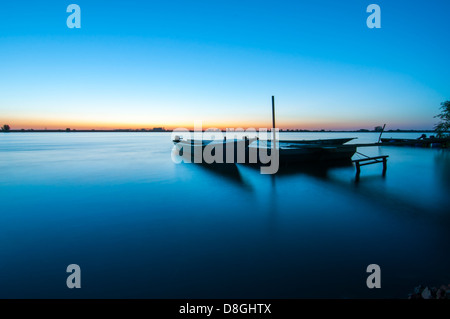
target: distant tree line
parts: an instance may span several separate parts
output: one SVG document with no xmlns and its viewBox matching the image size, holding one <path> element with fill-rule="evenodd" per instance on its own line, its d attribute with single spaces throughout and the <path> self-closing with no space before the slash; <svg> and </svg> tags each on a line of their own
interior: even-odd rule
<svg viewBox="0 0 450 319">
<path fill-rule="evenodd" d="M 10 130 L 10 126 L 7 124 L 5 124 L 1 127 L 1 131 L 4 132 L 9 132 Z"/>
</svg>

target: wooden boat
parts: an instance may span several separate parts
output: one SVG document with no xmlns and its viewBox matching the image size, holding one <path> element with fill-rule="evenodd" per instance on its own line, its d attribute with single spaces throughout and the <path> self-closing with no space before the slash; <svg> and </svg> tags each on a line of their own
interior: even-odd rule
<svg viewBox="0 0 450 319">
<path fill-rule="evenodd" d="M 450 144 L 450 138 L 441 138 L 430 137 L 426 138 L 412 139 L 388 138 L 381 138 L 381 144 L 384 146 L 403 146 L 426 147 L 445 147 Z"/>
<path fill-rule="evenodd" d="M 280 165 L 281 164 L 302 162 L 319 163 L 330 162 L 334 163 L 343 162 L 350 162 L 352 157 L 356 151 L 356 145 L 342 145 L 355 138 L 335 138 L 333 139 L 303 140 L 281 140 L 276 142 L 276 147 L 278 151 Z M 252 160 L 256 160 L 257 164 L 266 164 L 267 157 L 271 155 L 272 149 L 271 141 L 266 141 L 256 140 L 247 147 L 249 153 L 248 158 Z M 275 139 L 275 105 L 274 96 L 272 96 L 272 139 Z"/>
<path fill-rule="evenodd" d="M 355 154 L 357 147 L 353 145 L 338 145 L 302 144 L 289 141 L 278 141 L 277 146 L 279 154 L 279 160 L 280 164 L 299 163 L 308 163 L 343 162 L 350 162 L 353 155 Z M 249 145 L 248 150 L 257 154 L 257 163 L 264 163 L 264 159 L 261 157 L 261 153 L 266 154 L 270 157 L 272 150 L 272 146 L 271 141 L 260 141 L 258 140 Z"/>
<path fill-rule="evenodd" d="M 176 135 L 174 140 L 176 156 L 180 156 L 184 157 L 185 161 L 194 163 L 221 164 L 234 164 L 240 162 L 245 162 L 246 150 L 250 144 L 258 138 L 249 138 L 245 137 L 242 139 L 218 140 L 194 140 L 190 139 L 184 140 Z M 205 156 L 205 154 L 211 155 L 213 161 L 209 161 Z M 240 153 L 241 157 L 237 157 Z"/>
<path fill-rule="evenodd" d="M 261 141 L 257 138 L 249 138 L 218 141 L 204 140 L 184 140 L 177 135 L 173 141 L 176 146 L 176 150 L 178 156 L 187 157 L 188 161 L 198 163 L 209 163 L 203 156 L 205 151 L 218 159 L 217 163 L 244 163 L 265 164 L 273 160 L 271 155 L 272 151 L 271 141 Z M 279 163 L 312 162 L 318 163 L 325 162 L 333 162 L 350 161 L 356 150 L 356 145 L 342 145 L 355 138 L 335 138 L 331 139 L 303 140 L 285 140 L 277 141 L 277 148 L 279 156 Z M 272 131 L 275 139 L 275 115 L 274 96 L 272 96 Z M 212 150 L 216 147 L 222 148 L 224 154 L 216 156 Z M 237 153 L 242 155 L 242 151 L 246 157 L 237 159 Z M 234 150 L 228 152 L 235 154 L 228 157 L 227 150 Z"/>
<path fill-rule="evenodd" d="M 183 140 L 178 137 L 173 141 L 176 146 L 176 155 L 184 157 L 185 161 L 196 163 L 206 163 L 204 156 L 205 148 L 210 147 L 207 151 L 215 157 L 216 147 L 222 148 L 223 155 L 216 159 L 215 164 L 227 164 L 244 163 L 265 164 L 267 160 L 260 156 L 271 156 L 272 152 L 271 148 L 272 146 L 271 141 L 261 141 L 256 138 L 247 139 L 249 138 L 218 141 L 212 140 Z M 317 163 L 328 162 L 332 161 L 336 162 L 349 161 L 356 151 L 356 147 L 351 145 L 342 145 L 354 138 L 347 138 L 343 139 L 299 140 L 290 141 L 286 140 L 277 141 L 280 163 L 312 162 Z M 240 161 L 236 155 L 243 151 L 244 156 Z M 233 148 L 233 156 L 227 157 L 227 153 Z"/>
<path fill-rule="evenodd" d="M 338 145 L 342 145 L 352 140 L 357 139 L 355 138 L 333 138 L 331 139 L 326 139 L 306 140 L 281 140 L 278 142 L 285 143 L 295 144 L 312 145 L 331 145 L 335 146 Z"/>
</svg>

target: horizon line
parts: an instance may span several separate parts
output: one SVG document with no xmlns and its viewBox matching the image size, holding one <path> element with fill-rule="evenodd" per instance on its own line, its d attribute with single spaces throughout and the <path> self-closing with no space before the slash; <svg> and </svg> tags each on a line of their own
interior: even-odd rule
<svg viewBox="0 0 450 319">
<path fill-rule="evenodd" d="M 7 133 L 36 132 L 143 132 L 156 133 L 173 132 L 177 129 L 152 128 L 132 129 L 133 128 L 121 129 L 75 129 L 69 128 L 61 129 L 63 128 L 53 129 L 38 129 L 30 128 L 26 129 L 20 128 L 22 129 L 11 129 L 8 131 L 1 131 Z M 299 133 L 306 132 L 356 132 L 360 133 L 369 132 L 375 133 L 388 132 L 435 132 L 435 129 L 400 129 L 391 129 L 382 131 L 374 129 L 370 130 L 371 129 L 279 129 L 279 132 Z M 201 132 L 228 132 L 230 128 L 225 129 L 202 129 Z M 246 130 L 251 128 L 244 129 L 240 128 L 230 130 L 239 133 L 240 132 L 245 133 Z M 263 128 L 255 129 L 256 132 L 260 132 Z M 195 132 L 196 130 L 192 129 L 188 129 L 189 132 Z M 271 131 L 271 128 L 264 128 L 268 131 Z"/>
</svg>

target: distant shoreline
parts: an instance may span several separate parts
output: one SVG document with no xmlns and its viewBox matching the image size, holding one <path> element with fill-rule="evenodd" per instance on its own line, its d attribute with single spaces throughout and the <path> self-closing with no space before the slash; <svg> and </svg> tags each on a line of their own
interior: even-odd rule
<svg viewBox="0 0 450 319">
<path fill-rule="evenodd" d="M 121 129 L 113 130 L 78 130 L 74 129 L 68 130 L 46 130 L 24 129 L 22 130 L 12 130 L 5 132 L 0 132 L 1 133 L 88 133 L 130 133 L 172 133 L 174 130 L 153 131 L 155 130 L 131 130 L 133 129 L 125 130 L 119 130 Z M 280 130 L 280 133 L 346 133 L 381 133 L 381 131 L 369 130 Z M 435 133 L 435 130 L 402 130 L 399 129 L 395 130 L 387 130 L 383 131 L 383 135 L 385 133 Z M 225 133 L 228 131 L 222 130 L 220 132 Z M 194 130 L 190 130 L 190 132 L 194 132 Z"/>
</svg>

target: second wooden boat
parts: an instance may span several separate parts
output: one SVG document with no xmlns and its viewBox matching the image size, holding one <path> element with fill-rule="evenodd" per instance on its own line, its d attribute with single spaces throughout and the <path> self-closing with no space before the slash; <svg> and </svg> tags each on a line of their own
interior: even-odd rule
<svg viewBox="0 0 450 319">
<path fill-rule="evenodd" d="M 357 147 L 352 145 L 330 145 L 308 144 L 293 143 L 290 141 L 279 141 L 276 143 L 279 156 L 279 160 L 280 164 L 299 163 L 312 163 L 349 162 L 356 151 Z M 248 158 L 256 158 L 257 164 L 264 164 L 267 160 L 265 155 L 270 156 L 273 150 L 271 141 L 260 141 L 258 140 L 249 145 L 248 150 L 250 154 Z"/>
</svg>

